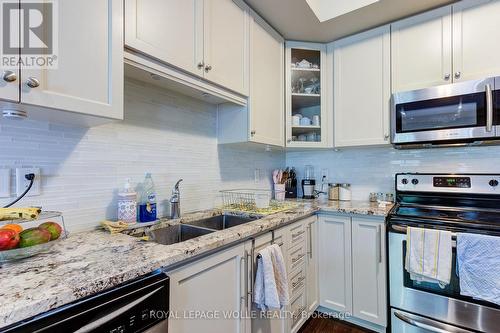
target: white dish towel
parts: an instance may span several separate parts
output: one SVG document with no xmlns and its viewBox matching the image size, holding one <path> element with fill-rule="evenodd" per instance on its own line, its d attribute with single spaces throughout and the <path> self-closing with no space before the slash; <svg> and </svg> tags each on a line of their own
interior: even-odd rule
<svg viewBox="0 0 500 333">
<path fill-rule="evenodd" d="M 288 285 L 285 264 L 281 250 L 278 245 L 271 245 L 260 251 L 257 261 L 257 269 L 254 287 L 254 302 L 257 308 L 262 310 L 281 309 L 289 303 Z"/>
<path fill-rule="evenodd" d="M 410 274 L 411 280 L 437 283 L 443 288 L 450 283 L 452 263 L 452 237 L 451 232 L 431 229 L 407 227 L 407 240 L 406 249 L 405 268 Z"/>
<path fill-rule="evenodd" d="M 460 293 L 465 296 L 469 296 L 474 298 L 491 302 L 500 305 L 500 237 L 490 236 L 485 235 L 461 233 L 457 235 L 457 253 L 458 271 L 460 282 Z"/>
</svg>

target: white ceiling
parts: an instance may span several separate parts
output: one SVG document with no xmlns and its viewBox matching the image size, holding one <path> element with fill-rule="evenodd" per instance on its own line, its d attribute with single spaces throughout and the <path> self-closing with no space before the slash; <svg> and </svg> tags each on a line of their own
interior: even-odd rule
<svg viewBox="0 0 500 333">
<path fill-rule="evenodd" d="M 321 23 L 305 0 L 246 0 L 246 2 L 288 40 L 328 42 L 402 18 L 457 1 L 455 0 L 381 0 L 372 4 Z"/>
</svg>

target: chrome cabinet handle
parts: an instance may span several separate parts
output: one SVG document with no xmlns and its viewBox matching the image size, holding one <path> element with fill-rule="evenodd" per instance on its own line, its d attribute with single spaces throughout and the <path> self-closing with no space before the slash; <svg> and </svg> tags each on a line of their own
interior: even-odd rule
<svg viewBox="0 0 500 333">
<path fill-rule="evenodd" d="M 312 236 L 312 224 L 315 222 L 313 222 L 309 224 L 307 228 L 308 228 L 309 234 L 308 233 L 309 243 L 309 250 L 308 255 L 309 253 L 309 258 L 312 259 L 313 257 L 313 253 Z"/>
<path fill-rule="evenodd" d="M 492 131 L 493 121 L 493 94 L 492 89 L 490 84 L 486 84 L 485 88 L 486 92 L 486 108 L 487 114 L 486 125 L 486 129 L 487 133 Z"/>
<path fill-rule="evenodd" d="M 255 244 L 252 244 L 252 246 L 251 250 L 249 254 L 247 254 L 247 259 L 249 263 L 250 267 L 249 287 L 248 289 L 247 296 L 248 294 L 252 303 L 253 301 L 253 290 L 254 270 L 254 264 Z"/>
<path fill-rule="evenodd" d="M 292 263 L 294 263 L 300 260 L 304 257 L 304 255 L 300 255 L 297 257 L 292 259 Z"/>
<path fill-rule="evenodd" d="M 304 234 L 305 231 L 301 231 L 299 232 L 298 232 L 294 234 L 292 234 L 292 238 L 295 238 L 303 234 Z"/>
<path fill-rule="evenodd" d="M 241 261 L 244 262 L 244 272 L 245 276 L 244 281 L 244 288 L 245 286 L 244 295 L 240 298 L 245 301 L 245 306 L 247 306 L 248 302 L 249 279 L 248 276 L 249 276 L 248 265 L 248 251 L 245 251 L 244 257 L 241 258 Z"/>
<path fill-rule="evenodd" d="M 250 136 L 255 136 L 256 132 L 255 130 L 252 130 L 250 134 L 252 135 Z"/>
<path fill-rule="evenodd" d="M 29 77 L 26 82 L 26 85 L 31 88 L 36 88 L 40 86 L 40 81 L 37 79 L 33 77 Z"/>
<path fill-rule="evenodd" d="M 390 136 L 387 134 L 384 135 L 384 140 L 387 141 L 388 140 Z"/>
<path fill-rule="evenodd" d="M 472 333 L 469 331 L 465 330 L 445 324 L 442 324 L 428 319 L 422 318 L 419 320 L 412 318 L 400 312 L 396 311 L 395 310 L 394 314 L 397 318 L 406 323 L 412 326 L 427 330 L 431 332 L 440 333 Z"/>
<path fill-rule="evenodd" d="M 210 65 L 206 65 L 205 68 L 205 72 L 210 72 L 208 71 L 212 70 L 212 66 Z"/>
<path fill-rule="evenodd" d="M 382 263 L 382 243 L 381 230 L 381 226 L 379 225 L 377 225 L 377 255 L 378 263 Z"/>
<path fill-rule="evenodd" d="M 199 62 L 197 66 L 198 69 L 203 69 L 204 65 L 204 62 Z"/>
<path fill-rule="evenodd" d="M 461 76 L 461 72 L 460 71 L 456 71 L 454 75 L 455 79 L 459 79 Z"/>
<path fill-rule="evenodd" d="M 447 72 L 444 76 L 444 80 L 448 81 L 450 79 L 451 75 L 448 73 Z"/>
<path fill-rule="evenodd" d="M 13 82 L 17 80 L 17 76 L 15 72 L 14 71 L 6 70 L 8 71 L 4 71 L 3 76 L 3 80 L 6 82 Z"/>
</svg>

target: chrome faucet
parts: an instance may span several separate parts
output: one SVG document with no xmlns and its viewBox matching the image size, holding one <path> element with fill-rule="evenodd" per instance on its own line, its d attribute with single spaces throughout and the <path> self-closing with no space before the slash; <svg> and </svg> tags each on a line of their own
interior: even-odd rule
<svg viewBox="0 0 500 333">
<path fill-rule="evenodd" d="M 179 218 L 181 214 L 180 209 L 180 194 L 179 185 L 183 180 L 184 179 L 179 179 L 175 185 L 173 191 L 172 190 L 172 195 L 170 199 L 170 218 L 173 219 Z"/>
</svg>

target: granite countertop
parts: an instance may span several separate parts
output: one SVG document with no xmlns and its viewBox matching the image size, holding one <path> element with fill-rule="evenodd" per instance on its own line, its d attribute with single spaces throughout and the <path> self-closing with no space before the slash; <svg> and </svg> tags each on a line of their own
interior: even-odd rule
<svg viewBox="0 0 500 333">
<path fill-rule="evenodd" d="M 50 253 L 40 255 L 17 262 L 3 264 L 0 270 L 0 327 L 3 327 L 115 286 L 161 268 L 168 267 L 193 257 L 213 250 L 223 246 L 243 240 L 260 233 L 312 215 L 321 210 L 330 213 L 355 214 L 386 216 L 391 207 L 380 208 L 375 204 L 360 201 L 342 202 L 293 200 L 296 204 L 295 208 L 266 216 L 258 220 L 242 225 L 213 233 L 180 243 L 167 246 L 143 241 L 125 234 L 112 234 L 99 230 L 74 234 L 54 245 Z M 204 218 L 221 214 L 219 209 L 185 214 L 181 219 L 171 220 L 163 220 L 158 224 L 148 228 L 157 228 Z"/>
</svg>

